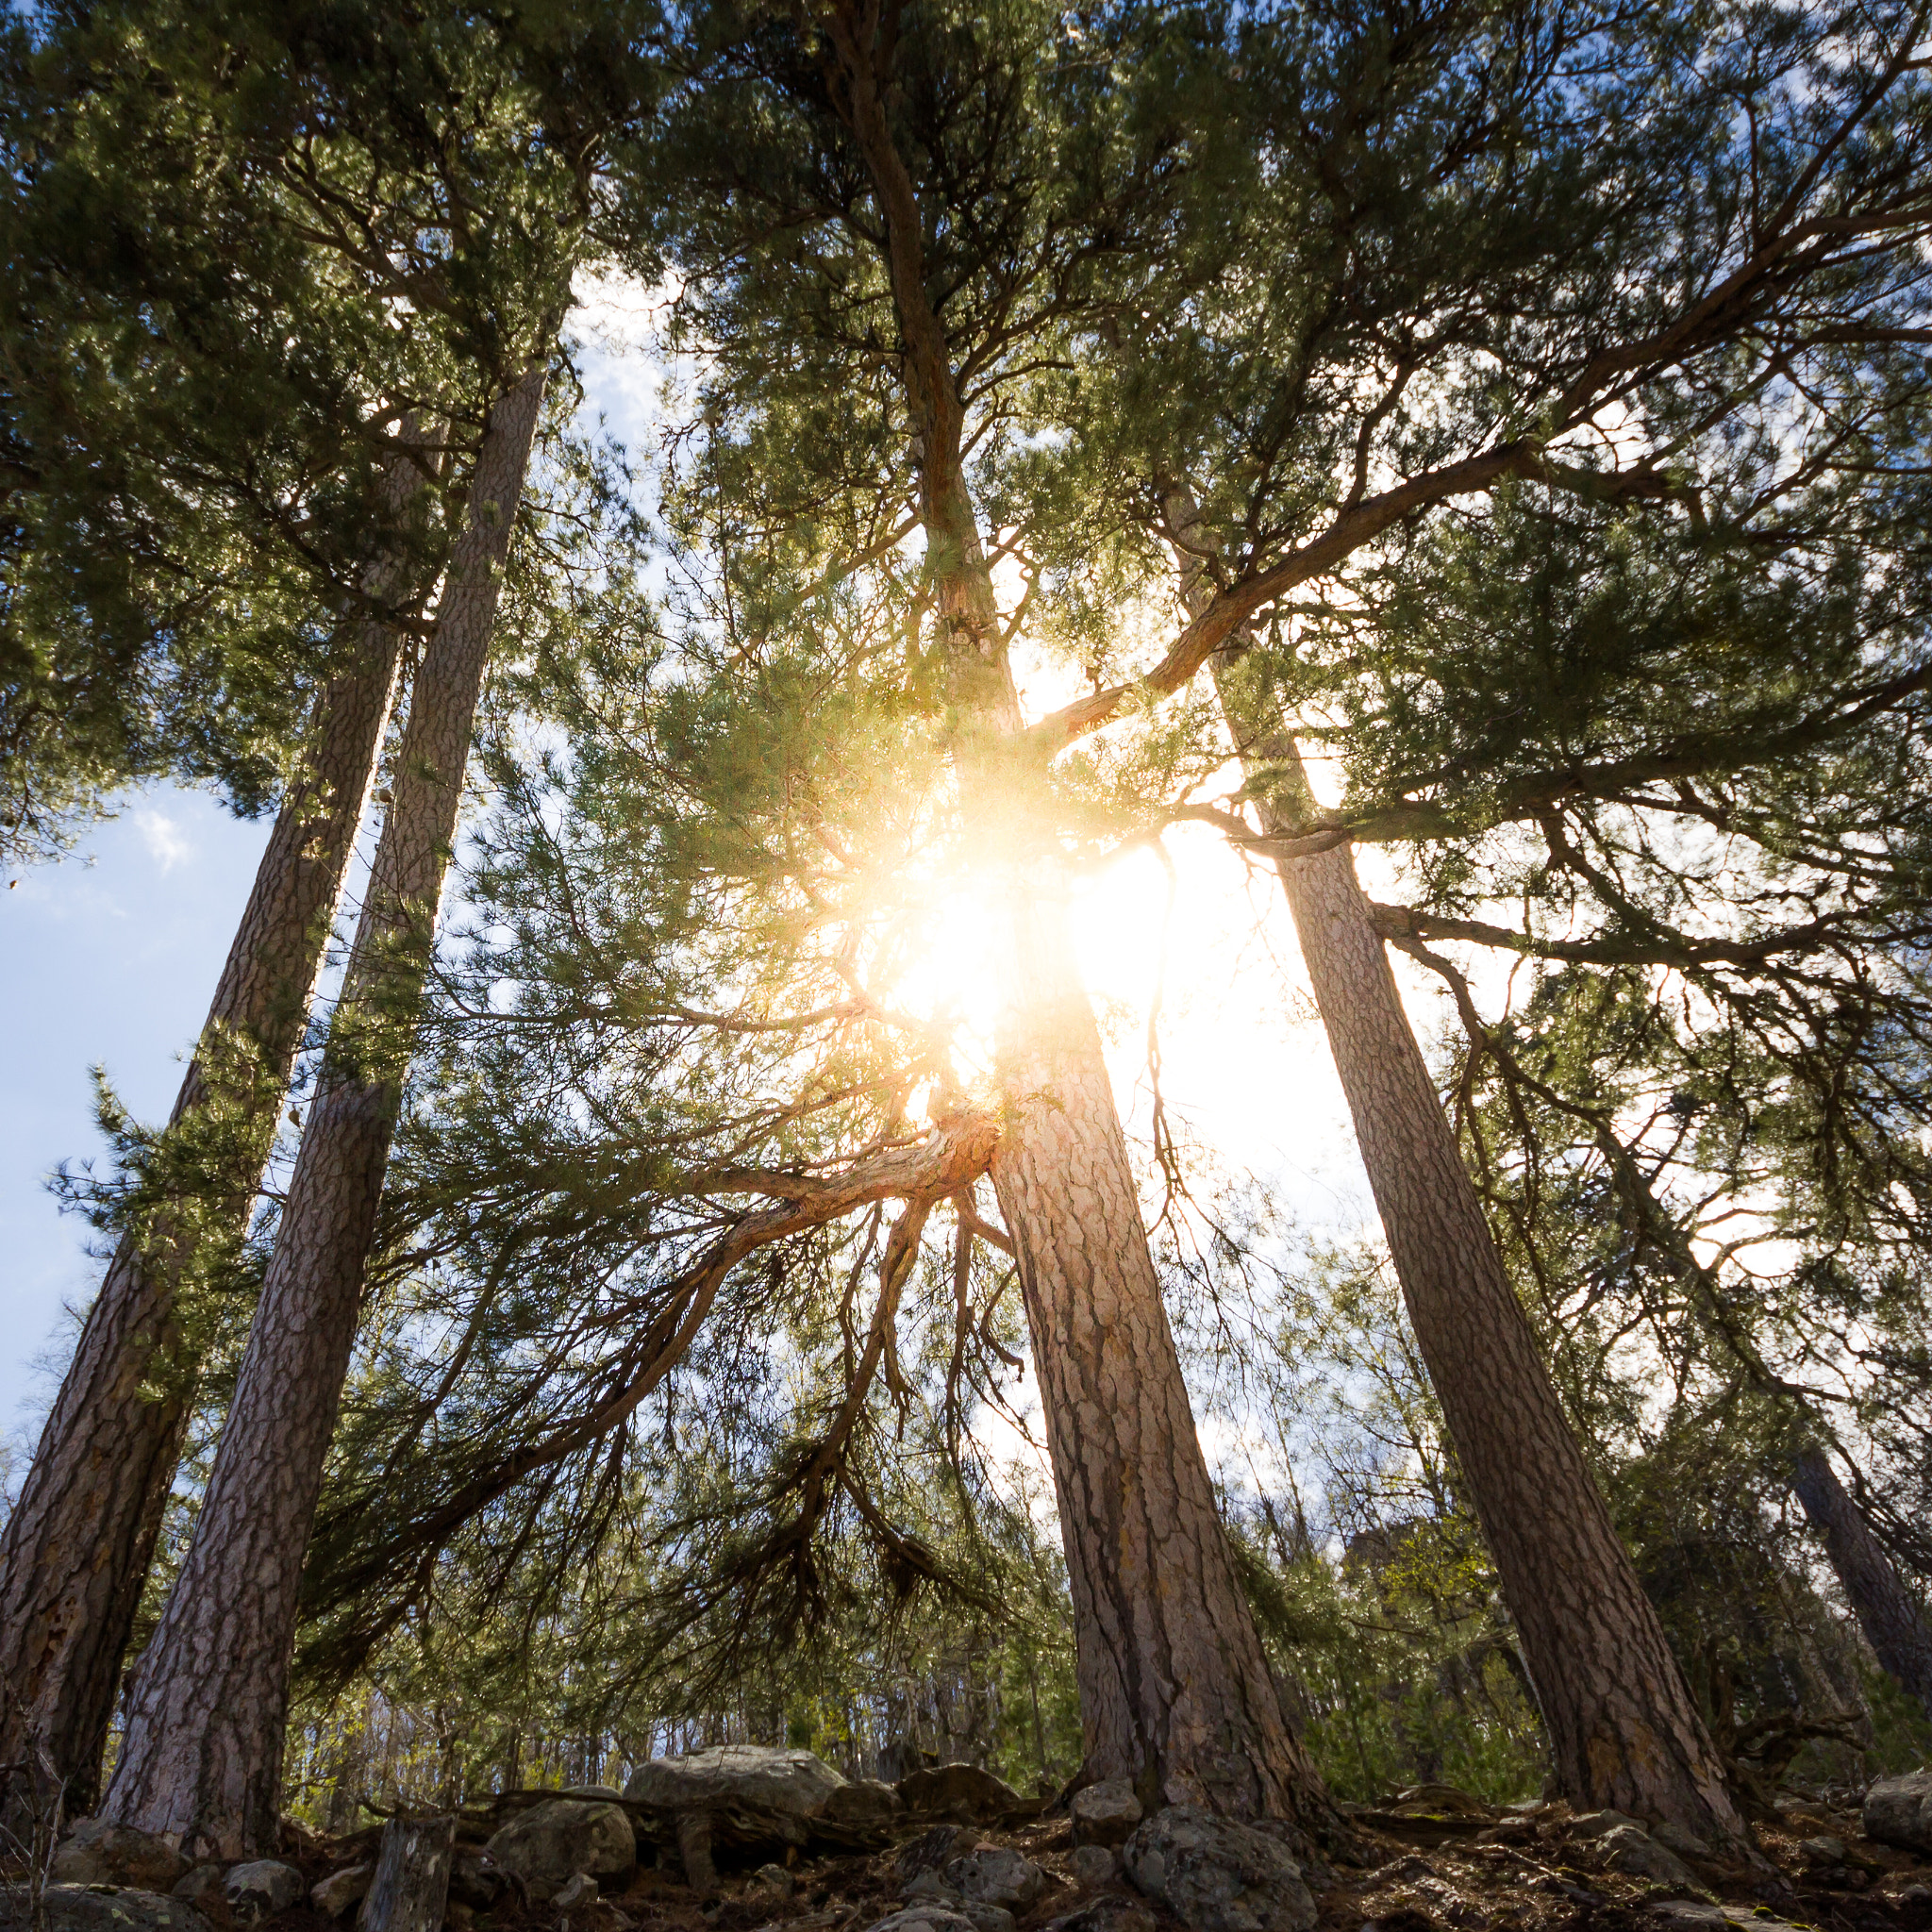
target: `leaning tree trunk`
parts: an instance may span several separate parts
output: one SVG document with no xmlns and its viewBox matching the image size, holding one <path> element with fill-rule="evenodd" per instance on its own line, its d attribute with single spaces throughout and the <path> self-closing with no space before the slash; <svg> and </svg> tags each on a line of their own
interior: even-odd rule
<svg viewBox="0 0 1932 1932">
<path fill-rule="evenodd" d="M 353 841 L 366 805 L 395 684 L 399 632 L 375 618 L 357 627 L 343 668 L 322 691 L 310 739 L 270 836 L 202 1033 L 173 1109 L 162 1151 L 181 1183 L 114 1251 L 0 1546 L 0 1677 L 15 1693 L 0 1704 L 0 1766 L 20 1762 L 31 1743 L 45 1751 L 68 1787 L 71 1809 L 90 1809 L 127 1641 L 150 1564 L 198 1383 L 201 1351 L 196 1323 L 180 1319 L 177 1302 L 192 1278 L 220 1269 L 244 1232 L 324 956 Z M 408 456 L 392 464 L 382 492 L 389 518 L 401 520 L 425 481 L 421 462 Z M 363 588 L 378 608 L 404 596 L 406 566 L 392 558 L 372 568 Z"/>
<path fill-rule="evenodd" d="M 1846 1491 L 1823 1447 L 1811 1442 L 1794 1455 L 1790 1485 L 1813 1528 L 1817 1530 L 1857 1620 L 1880 1665 L 1932 1714 L 1932 1629 L 1852 1496 Z"/>
<path fill-rule="evenodd" d="M 1279 868 L 1407 1309 L 1511 1614 L 1542 1714 L 1557 1779 L 1574 1802 L 1675 1823 L 1723 1844 L 1748 1845 L 1747 1828 L 1729 1792 L 1719 1757 L 1656 1614 L 1570 1429 L 1535 1339 L 1507 1277 L 1404 1009 L 1346 844 L 1308 858 L 1281 859 Z"/>
<path fill-rule="evenodd" d="M 463 530 L 454 546 L 435 627 L 416 676 L 389 810 L 263 1290 L 191 1547 L 155 1634 L 135 1670 L 125 1735 L 102 1815 L 170 1837 L 190 1853 L 235 1858 L 274 1852 L 299 1574 L 358 1323 L 362 1281 L 451 846 L 505 557 L 545 384 L 541 365 L 492 408 L 477 457 Z"/>
<path fill-rule="evenodd" d="M 1719 1755 L 1573 1435 L 1531 1329 L 1511 1286 L 1410 1026 L 1346 842 L 1319 853 L 1276 861 L 1406 1304 L 1511 1614 L 1541 1711 L 1557 1778 L 1574 1802 L 1675 1823 L 1719 1842 L 1748 1849 L 1748 1830 L 1727 1787 Z M 1244 768 L 1277 774 L 1278 798 L 1260 804 L 1267 831 L 1290 839 L 1307 792 L 1297 743 L 1282 727 L 1252 723 L 1224 657 L 1213 664 L 1222 708 Z M 1196 610 L 1212 595 L 1205 568 L 1212 548 L 1187 491 L 1166 491 L 1167 519 L 1181 546 L 1184 598 Z"/>
<path fill-rule="evenodd" d="M 1307 1851 L 1347 1835 L 1315 1768 L 1290 1730 L 1218 1517 L 1090 1005 L 1068 942 L 1054 841 L 1029 808 L 1041 801 L 1038 765 L 1018 741 L 1023 724 L 962 460 L 964 415 L 942 325 L 927 295 L 918 192 L 892 139 L 868 15 L 839 7 L 824 15 L 835 95 L 869 168 L 884 221 L 886 265 L 906 347 L 900 364 L 919 459 L 921 508 L 936 596 L 937 647 L 945 667 L 953 757 L 965 816 L 1011 863 L 1001 961 L 1000 1075 L 1009 1116 L 992 1173 L 1015 1249 L 1041 1394 L 1073 1592 L 1087 1775 L 1131 1780 L 1148 1805 L 1182 1802 L 1285 1822 Z"/>
</svg>

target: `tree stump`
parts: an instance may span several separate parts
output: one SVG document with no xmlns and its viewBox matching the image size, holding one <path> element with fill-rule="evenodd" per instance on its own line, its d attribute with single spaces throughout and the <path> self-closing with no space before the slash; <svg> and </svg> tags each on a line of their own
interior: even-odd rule
<svg viewBox="0 0 1932 1932">
<path fill-rule="evenodd" d="M 362 1932 L 440 1932 L 445 1916 L 455 1841 L 456 1819 L 450 1815 L 413 1820 L 394 1818 L 385 1824 L 375 1871 L 358 1920 Z"/>
<path fill-rule="evenodd" d="M 708 1811 L 702 1809 L 680 1811 L 676 1819 L 677 1844 L 687 1884 L 701 1899 L 709 1899 L 718 1890 L 718 1879 L 711 1854 L 712 1822 Z"/>
</svg>

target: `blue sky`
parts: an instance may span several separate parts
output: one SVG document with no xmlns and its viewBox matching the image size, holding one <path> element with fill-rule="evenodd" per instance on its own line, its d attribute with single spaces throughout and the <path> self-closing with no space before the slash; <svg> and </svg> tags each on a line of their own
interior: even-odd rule
<svg viewBox="0 0 1932 1932">
<path fill-rule="evenodd" d="M 97 1271 L 84 1250 L 89 1229 L 59 1211 L 44 1182 L 61 1159 L 85 1159 L 99 1148 L 90 1068 L 101 1063 L 138 1118 L 163 1119 L 179 1083 L 183 1055 L 198 1031 L 267 835 L 268 822 L 239 822 L 205 792 L 160 788 L 127 802 L 121 815 L 90 832 L 73 858 L 25 873 L 0 897 L 0 1010 L 9 1017 L 0 1035 L 0 1236 L 6 1250 L 5 1332 L 0 1338 L 0 1435 L 14 1435 L 52 1392 L 33 1364 L 64 1333 L 63 1304 L 88 1297 Z"/>
</svg>

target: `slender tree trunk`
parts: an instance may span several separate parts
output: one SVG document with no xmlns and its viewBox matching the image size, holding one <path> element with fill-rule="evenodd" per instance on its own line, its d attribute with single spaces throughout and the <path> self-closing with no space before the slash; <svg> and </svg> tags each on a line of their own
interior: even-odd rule
<svg viewBox="0 0 1932 1932">
<path fill-rule="evenodd" d="M 188 1557 L 133 1678 L 127 1728 L 102 1815 L 167 1836 L 192 1853 L 234 1858 L 274 1852 L 299 1574 L 358 1323 L 363 1275 L 452 841 L 508 544 L 543 391 L 541 365 L 492 408 L 476 461 L 464 527 L 453 549 L 437 622 L 415 681 L 390 807 L 264 1288 Z"/>
<path fill-rule="evenodd" d="M 353 841 L 364 811 L 394 690 L 400 636 L 391 625 L 374 620 L 358 625 L 343 668 L 321 693 L 310 741 L 272 831 L 204 1027 L 171 1115 L 163 1155 L 192 1170 L 176 1197 L 120 1240 L 94 1301 L 20 1497 L 0 1539 L 0 1676 L 19 1693 L 0 1707 L 0 1767 L 22 1760 L 31 1738 L 49 1752 L 78 1811 L 91 1808 L 125 1648 L 154 1551 L 198 1383 L 202 1345 L 194 1320 L 182 1320 L 176 1304 L 194 1280 L 220 1269 L 244 1233 L 330 932 Z M 419 462 L 403 458 L 385 479 L 385 510 L 400 521 L 425 482 Z M 373 568 L 364 586 L 375 602 L 395 601 L 407 591 L 403 565 L 392 558 Z"/>
<path fill-rule="evenodd" d="M 1491 1232 L 1408 1022 L 1347 843 L 1277 864 L 1407 1309 L 1512 1616 L 1542 1713 L 1558 1780 L 1574 1802 L 1675 1823 L 1721 1843 L 1748 1848 L 1748 1831 L 1725 1782 L 1721 1759 L 1574 1439 Z M 1280 773 L 1276 796 L 1260 805 L 1266 830 L 1289 838 L 1307 795 L 1298 747 L 1289 731 L 1249 718 L 1227 658 L 1213 664 L 1222 708 L 1244 767 Z M 1212 549 L 1187 491 L 1168 490 L 1168 524 L 1181 544 L 1184 599 L 1196 610 L 1212 595 L 1205 566 Z"/>
<path fill-rule="evenodd" d="M 1319 1775 L 1287 1724 L 1214 1504 L 1088 996 L 1070 947 L 1054 841 L 1031 809 L 1041 798 L 1038 769 L 1017 739 L 1023 724 L 961 457 L 964 414 L 942 326 L 927 297 L 918 192 L 894 143 L 885 107 L 880 42 L 864 9 L 841 6 L 826 16 L 830 83 L 870 170 L 884 221 L 886 265 L 905 341 L 902 375 L 919 456 L 921 501 L 963 809 L 989 845 L 1012 860 L 1001 973 L 1000 1075 L 1010 1116 L 992 1167 L 995 1187 L 1015 1247 L 1041 1393 L 1073 1593 L 1087 1774 L 1132 1780 L 1147 1805 L 1191 1803 L 1285 1823 L 1306 1852 L 1348 1835 Z"/>
<path fill-rule="evenodd" d="M 1932 1629 L 1820 1444 L 1810 1443 L 1794 1456 L 1790 1485 L 1813 1528 L 1818 1532 L 1857 1622 L 1879 1663 L 1932 1714 Z"/>
</svg>

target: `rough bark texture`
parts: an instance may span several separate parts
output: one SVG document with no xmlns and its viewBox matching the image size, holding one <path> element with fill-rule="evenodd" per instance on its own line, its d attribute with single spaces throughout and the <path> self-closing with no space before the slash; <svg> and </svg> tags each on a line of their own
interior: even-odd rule
<svg viewBox="0 0 1932 1932">
<path fill-rule="evenodd" d="M 123 1239 L 109 1262 L 0 1548 L 0 1676 L 17 1694 L 0 1704 L 0 1766 L 20 1762 L 35 1739 L 70 1784 L 70 1807 L 90 1810 L 126 1643 L 154 1550 L 198 1380 L 200 1352 L 193 1329 L 175 1319 L 184 1280 L 245 1229 L 337 907 L 346 863 L 368 798 L 395 683 L 399 638 L 393 626 L 373 621 L 358 626 L 342 670 L 322 691 L 306 757 L 274 825 L 199 1041 L 170 1117 L 171 1141 L 198 1137 L 197 1199 Z M 385 480 L 386 509 L 400 519 L 425 480 L 417 461 L 402 458 Z M 364 586 L 374 601 L 394 600 L 406 591 L 402 567 L 392 560 L 373 567 Z"/>
<path fill-rule="evenodd" d="M 1333 1840 L 1338 1823 L 1317 1774 L 1289 1728 L 1218 1516 L 1142 1224 L 1128 1157 L 1089 1003 L 1069 951 L 1061 903 L 1045 893 L 1017 908 L 1013 985 L 1003 1024 L 1002 1077 L 1015 1113 L 994 1159 L 994 1185 L 1016 1248 L 1060 1512 L 1074 1612 L 1086 1770 L 1097 1778 L 1129 1778 L 1146 1807 L 1187 1803 L 1239 1816 L 1288 1819 L 1307 1840 Z"/>
<path fill-rule="evenodd" d="M 1748 1837 L 1704 1722 L 1570 1429 L 1532 1332 L 1508 1280 L 1409 1024 L 1346 845 L 1306 858 L 1281 860 L 1280 871 L 1409 1316 L 1517 1628 L 1561 1785 L 1574 1803 L 1676 1823 L 1710 1840 L 1743 1844 Z"/>
<path fill-rule="evenodd" d="M 1817 1530 L 1858 1624 L 1879 1663 L 1932 1714 L 1932 1629 L 1853 1498 L 1844 1488 L 1823 1447 L 1811 1443 L 1795 1455 L 1790 1485 L 1813 1528 Z"/>
<path fill-rule="evenodd" d="M 1407 1309 L 1499 1575 L 1543 1717 L 1557 1777 L 1574 1803 L 1677 1823 L 1706 1838 L 1748 1846 L 1748 1830 L 1724 1781 L 1721 1759 L 1569 1426 L 1532 1331 L 1514 1293 L 1403 1006 L 1348 844 L 1276 861 Z M 1282 774 L 1260 814 L 1270 834 L 1291 838 L 1308 794 L 1294 737 L 1276 724 L 1247 719 L 1225 657 L 1213 665 L 1224 715 L 1243 766 Z M 1213 548 L 1183 487 L 1165 492 L 1166 517 L 1181 550 L 1184 598 L 1193 607 L 1212 597 L 1206 568 Z"/>
<path fill-rule="evenodd" d="M 1289 1728 L 1217 1515 L 1088 997 L 1070 949 L 1053 842 L 1028 812 L 1038 777 L 1028 751 L 961 456 L 964 412 L 943 328 L 928 299 L 919 193 L 895 145 L 887 110 L 891 51 L 863 8 L 838 8 L 827 18 L 829 82 L 868 166 L 885 225 L 886 264 L 902 331 L 905 392 L 917 439 L 922 508 L 947 680 L 956 768 L 966 810 L 988 844 L 1012 859 L 999 1061 L 1010 1123 L 992 1165 L 996 1190 L 1015 1247 L 1042 1398 L 1073 1591 L 1087 1774 L 1130 1779 L 1149 1804 L 1186 1802 L 1285 1822 L 1304 1851 L 1346 1835 L 1319 1776 Z"/>
<path fill-rule="evenodd" d="M 359 1932 L 440 1932 L 445 1917 L 455 1845 L 456 1818 L 447 1815 L 417 1820 L 392 1819 L 384 1826 L 375 1871 L 358 1915 Z"/>
<path fill-rule="evenodd" d="M 102 1815 L 166 1836 L 192 1852 L 228 1858 L 273 1853 L 299 1574 L 358 1322 L 362 1280 L 458 807 L 505 556 L 542 394 L 541 367 L 494 407 L 480 448 L 463 529 L 454 547 L 435 628 L 417 675 L 383 833 L 273 1255 L 192 1546 L 156 1632 L 135 1671 L 126 1732 Z"/>
</svg>

